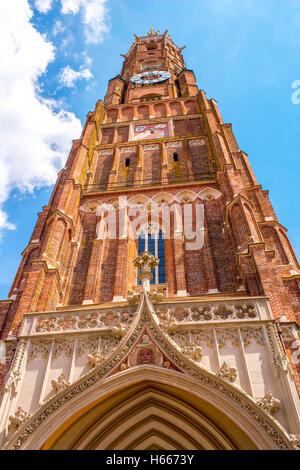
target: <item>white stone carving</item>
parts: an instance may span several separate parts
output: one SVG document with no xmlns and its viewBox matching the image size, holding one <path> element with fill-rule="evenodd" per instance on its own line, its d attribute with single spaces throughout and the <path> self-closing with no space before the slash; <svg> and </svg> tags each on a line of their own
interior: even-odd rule
<svg viewBox="0 0 300 470">
<path fill-rule="evenodd" d="M 272 414 L 277 412 L 280 407 L 280 400 L 274 398 L 271 392 L 267 392 L 265 395 L 265 397 L 259 400 L 258 401 L 258 405 L 265 411 Z"/>
<path fill-rule="evenodd" d="M 225 362 L 224 361 L 218 373 L 217 372 L 217 376 L 222 378 L 231 382 L 235 382 L 235 381 L 237 377 L 237 371 L 235 368 L 231 367 Z"/>
<path fill-rule="evenodd" d="M 265 345 L 265 340 L 262 328 L 260 327 L 251 328 L 253 327 L 249 328 L 245 328 L 241 329 L 242 338 L 244 343 L 244 346 L 247 346 L 251 344 L 251 342 L 255 340 L 258 344 Z"/>
<path fill-rule="evenodd" d="M 83 354 L 88 353 L 88 355 L 92 355 L 98 349 L 103 356 L 108 357 L 118 344 L 120 339 L 117 336 L 115 337 L 112 336 L 108 337 L 95 336 L 95 337 L 84 338 L 78 341 L 77 348 L 77 355 L 80 356 L 85 355 Z"/>
<path fill-rule="evenodd" d="M 157 288 L 150 291 L 148 295 L 153 303 L 157 303 L 162 301 L 164 297 L 162 289 Z M 142 292 L 128 291 L 128 293 L 127 300 L 130 305 L 133 305 L 139 302 L 142 294 Z"/>
<path fill-rule="evenodd" d="M 128 290 L 127 300 L 130 305 L 133 305 L 139 302 L 141 297 L 141 292 L 129 291 Z"/>
<path fill-rule="evenodd" d="M 59 379 L 52 379 L 51 383 L 52 385 L 52 387 L 56 393 L 60 392 L 61 391 L 68 387 L 70 384 L 63 373 L 57 378 Z"/>
<path fill-rule="evenodd" d="M 254 303 L 248 302 L 239 303 L 233 301 L 229 301 L 226 303 L 209 303 L 205 302 L 194 305 L 189 305 L 174 307 L 170 305 L 163 307 L 161 315 L 159 306 L 155 310 L 159 319 L 163 319 L 169 318 L 176 321 L 186 323 L 193 322 L 204 322 L 225 320 L 249 320 L 258 317 L 258 312 Z"/>
<path fill-rule="evenodd" d="M 21 340 L 18 346 L 12 363 L 11 368 L 6 378 L 5 384 L 3 389 L 3 393 L 12 391 L 13 396 L 17 393 L 17 386 L 21 378 L 21 369 L 26 348 L 27 344 L 27 340 Z M 6 345 L 6 350 L 9 355 L 13 352 L 11 350 L 12 346 L 12 342 Z M 3 341 L 4 346 L 6 344 Z"/>
<path fill-rule="evenodd" d="M 10 416 L 9 419 L 9 430 L 13 429 L 15 431 L 30 418 L 30 415 L 26 412 L 20 407 L 19 406 L 15 414 Z"/>
<path fill-rule="evenodd" d="M 68 341 L 65 340 L 61 341 L 55 341 L 55 343 L 53 349 L 53 357 L 55 358 L 62 354 L 63 352 L 67 357 L 71 357 L 73 353 L 74 347 L 74 340 Z"/>
<path fill-rule="evenodd" d="M 192 345 L 184 346 L 181 351 L 184 354 L 188 357 L 196 362 L 200 362 L 203 356 L 201 347 L 194 344 L 190 344 Z"/>
<path fill-rule="evenodd" d="M 35 325 L 33 330 L 35 334 L 62 332 L 77 330 L 87 330 L 104 328 L 111 329 L 121 324 L 126 325 L 130 323 L 135 314 L 132 310 L 124 309 L 111 310 L 97 310 L 66 313 L 36 315 L 35 320 Z"/>
<path fill-rule="evenodd" d="M 221 330 L 217 330 L 216 335 L 217 333 L 217 337 L 218 343 L 219 348 L 225 347 L 226 343 L 228 342 L 233 346 L 240 346 L 239 340 L 238 333 L 237 329 L 223 329 Z"/>
<path fill-rule="evenodd" d="M 87 356 L 88 366 L 92 368 L 93 368 L 104 362 L 107 356 L 106 355 L 103 351 L 95 350 L 92 353 Z"/>
<path fill-rule="evenodd" d="M 46 340 L 42 341 L 33 341 L 31 342 L 31 346 L 28 355 L 28 360 L 32 360 L 37 357 L 43 357 L 41 358 L 46 359 L 48 358 L 52 343 L 52 340 Z"/>
<path fill-rule="evenodd" d="M 3 390 L 4 392 L 8 392 L 10 391 L 14 394 L 16 394 L 16 391 L 17 385 L 21 378 L 21 374 L 19 370 L 15 369 L 13 369 L 9 374 L 4 387 Z"/>
<path fill-rule="evenodd" d="M 290 439 L 295 450 L 300 450 L 300 434 L 291 434 L 290 437 Z"/>
</svg>

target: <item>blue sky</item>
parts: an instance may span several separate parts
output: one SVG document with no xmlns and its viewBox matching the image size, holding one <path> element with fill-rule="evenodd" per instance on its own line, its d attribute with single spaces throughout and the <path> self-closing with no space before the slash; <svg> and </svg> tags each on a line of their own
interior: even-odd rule
<svg viewBox="0 0 300 470">
<path fill-rule="evenodd" d="M 187 68 L 194 70 L 199 88 L 217 101 L 225 122 L 231 122 L 240 147 L 247 153 L 260 185 L 269 190 L 271 200 L 281 224 L 286 227 L 296 253 L 300 257 L 300 214 L 298 201 L 300 166 L 300 104 L 292 103 L 292 83 L 300 79 L 299 56 L 300 3 L 292 0 L 242 0 L 199 0 L 192 2 L 173 0 L 154 0 L 147 2 L 132 0 L 11 0 L 0 5 L 0 135 L 3 144 L 0 150 L 0 298 L 6 298 L 21 258 L 20 254 L 27 244 L 37 219 L 37 214 L 48 202 L 56 175 L 66 160 L 72 139 L 78 138 L 87 114 L 105 94 L 108 80 L 120 72 L 122 64 L 120 53 L 126 53 L 133 41 L 133 34 L 144 35 L 151 27 L 163 31 L 167 28 L 178 47 L 185 45 L 184 55 Z"/>
</svg>

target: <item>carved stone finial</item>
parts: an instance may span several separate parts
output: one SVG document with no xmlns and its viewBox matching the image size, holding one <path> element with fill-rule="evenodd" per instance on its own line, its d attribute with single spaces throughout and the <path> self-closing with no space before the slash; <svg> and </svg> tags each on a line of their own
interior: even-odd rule
<svg viewBox="0 0 300 470">
<path fill-rule="evenodd" d="M 154 303 L 162 302 L 164 295 L 162 290 L 158 288 L 158 289 L 149 291 L 149 294 L 150 300 Z M 133 305 L 139 302 L 141 297 L 141 292 L 128 291 L 127 298 L 129 304 Z"/>
<path fill-rule="evenodd" d="M 274 398 L 271 392 L 267 392 L 265 395 L 265 397 L 259 400 L 258 401 L 258 405 L 265 411 L 270 413 L 274 413 L 277 412 L 280 407 L 280 400 Z"/>
<path fill-rule="evenodd" d="M 203 356 L 201 347 L 194 344 L 190 345 L 188 345 L 184 346 L 181 350 L 183 354 L 184 354 L 194 361 L 197 362 L 199 362 Z"/>
<path fill-rule="evenodd" d="M 87 356 L 88 366 L 92 368 L 93 368 L 105 361 L 106 356 L 104 354 L 98 350 L 94 350 L 92 353 Z"/>
<path fill-rule="evenodd" d="M 59 379 L 52 379 L 51 383 L 54 390 L 54 391 L 58 393 L 66 388 L 70 385 L 64 374 L 63 373 L 57 378 Z"/>
<path fill-rule="evenodd" d="M 226 362 L 224 362 L 221 367 L 218 373 L 217 372 L 217 376 L 222 378 L 231 382 L 235 382 L 237 375 L 237 371 L 235 368 L 231 368 Z"/>
<path fill-rule="evenodd" d="M 133 305 L 139 302 L 141 293 L 139 292 L 128 291 L 127 298 L 129 304 L 132 305 Z"/>
<path fill-rule="evenodd" d="M 134 266 L 140 270 L 139 279 L 141 280 L 144 292 L 150 292 L 150 281 L 152 280 L 153 276 L 151 272 L 153 268 L 159 264 L 159 260 L 154 256 L 150 253 L 146 251 L 143 251 L 133 262 Z"/>
<path fill-rule="evenodd" d="M 15 414 L 10 416 L 9 419 L 9 429 L 13 429 L 16 430 L 29 419 L 30 415 L 26 412 L 20 407 L 19 406 Z"/>
</svg>

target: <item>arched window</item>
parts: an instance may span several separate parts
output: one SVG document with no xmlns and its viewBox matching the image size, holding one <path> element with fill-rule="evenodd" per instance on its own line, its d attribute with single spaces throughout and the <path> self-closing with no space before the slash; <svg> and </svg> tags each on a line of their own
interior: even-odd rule
<svg viewBox="0 0 300 470">
<path fill-rule="evenodd" d="M 166 282 L 165 267 L 165 260 L 164 237 L 162 231 L 156 232 L 152 232 L 144 231 L 139 235 L 138 246 L 138 254 L 140 255 L 143 251 L 147 251 L 159 259 L 159 264 L 153 271 L 153 278 L 150 284 L 161 284 Z M 141 281 L 137 278 L 137 284 L 141 286 Z"/>
</svg>

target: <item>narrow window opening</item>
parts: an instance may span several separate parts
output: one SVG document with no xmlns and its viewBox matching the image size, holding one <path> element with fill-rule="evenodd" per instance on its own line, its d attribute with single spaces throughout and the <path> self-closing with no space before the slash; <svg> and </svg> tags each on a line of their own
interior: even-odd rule
<svg viewBox="0 0 300 470">
<path fill-rule="evenodd" d="M 179 161 L 178 156 L 177 152 L 176 154 L 175 152 L 173 155 L 173 160 L 174 162 L 178 162 Z"/>
<path fill-rule="evenodd" d="M 138 252 L 139 256 L 145 250 L 149 252 L 159 259 L 159 265 L 152 271 L 153 277 L 150 283 L 153 284 L 161 284 L 166 282 L 165 263 L 164 235 L 162 231 L 157 232 L 159 233 L 154 233 L 142 232 L 139 237 L 138 244 Z M 141 285 L 141 282 L 138 277 L 140 272 L 138 270 L 137 277 L 137 285 Z"/>
<path fill-rule="evenodd" d="M 130 167 L 130 158 L 126 158 L 125 163 L 125 167 Z"/>
</svg>

